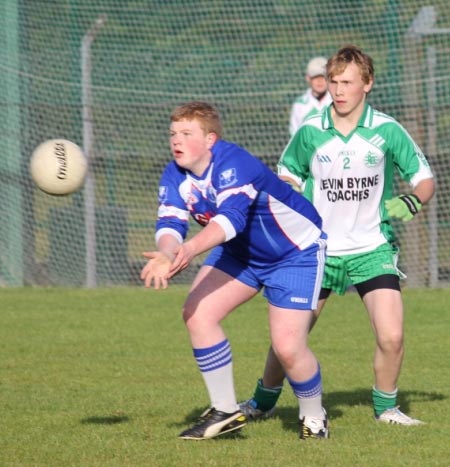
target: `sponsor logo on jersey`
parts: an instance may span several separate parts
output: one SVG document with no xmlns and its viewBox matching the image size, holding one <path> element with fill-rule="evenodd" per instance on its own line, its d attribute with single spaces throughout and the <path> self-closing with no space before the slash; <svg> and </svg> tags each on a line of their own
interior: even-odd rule
<svg viewBox="0 0 450 467">
<path fill-rule="evenodd" d="M 168 195 L 168 187 L 166 186 L 161 186 L 160 185 L 158 194 L 159 202 L 160 204 L 164 204 L 167 199 Z"/>
<path fill-rule="evenodd" d="M 204 226 L 208 224 L 210 219 L 213 217 L 214 217 L 214 213 L 208 212 L 204 212 L 206 213 L 195 213 L 194 212 L 193 217 L 200 225 Z"/>
<path fill-rule="evenodd" d="M 355 201 L 359 202 L 369 198 L 372 187 L 376 187 L 379 183 L 379 173 L 373 176 L 340 178 L 326 178 L 320 180 L 320 190 L 325 192 L 328 201 L 333 203 L 339 201 Z"/>
<path fill-rule="evenodd" d="M 222 172 L 219 176 L 219 184 L 220 188 L 225 188 L 235 184 L 237 181 L 236 169 L 235 168 L 231 168 Z"/>
</svg>

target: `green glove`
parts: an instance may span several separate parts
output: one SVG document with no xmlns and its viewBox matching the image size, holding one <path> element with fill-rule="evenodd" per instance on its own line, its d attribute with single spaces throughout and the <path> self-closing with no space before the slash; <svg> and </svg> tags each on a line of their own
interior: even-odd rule
<svg viewBox="0 0 450 467">
<path fill-rule="evenodd" d="M 409 221 L 421 210 L 422 206 L 421 202 L 417 196 L 413 194 L 407 195 L 402 194 L 392 199 L 385 201 L 385 206 L 390 217 L 398 218 L 405 222 Z"/>
</svg>

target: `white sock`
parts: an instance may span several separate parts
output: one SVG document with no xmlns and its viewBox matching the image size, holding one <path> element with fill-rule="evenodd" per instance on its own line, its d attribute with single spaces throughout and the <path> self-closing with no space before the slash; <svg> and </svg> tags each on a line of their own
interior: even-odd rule
<svg viewBox="0 0 450 467">
<path fill-rule="evenodd" d="M 211 406 L 216 408 L 219 411 L 230 413 L 234 412 L 238 410 L 234 386 L 231 348 L 227 338 L 225 340 L 211 347 L 199 349 L 193 349 L 194 355 L 205 382 L 211 402 Z"/>
</svg>

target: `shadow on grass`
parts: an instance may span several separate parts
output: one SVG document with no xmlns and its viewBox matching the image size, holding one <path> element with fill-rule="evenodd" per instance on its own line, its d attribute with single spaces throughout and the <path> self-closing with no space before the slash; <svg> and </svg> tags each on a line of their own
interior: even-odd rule
<svg viewBox="0 0 450 467">
<path fill-rule="evenodd" d="M 330 420 L 337 419 L 344 417 L 345 407 L 366 406 L 372 416 L 372 389 L 362 388 L 346 391 L 336 391 L 323 394 L 323 404 L 327 411 Z M 410 402 L 416 402 L 441 401 L 447 398 L 441 393 L 410 390 L 400 390 L 398 397 L 397 402 L 403 412 L 410 413 Z M 289 431 L 298 432 L 298 406 L 293 404 L 291 407 L 278 407 L 275 413 L 275 417 L 282 421 L 283 429 Z M 186 428 L 194 424 L 206 408 L 193 410 L 185 416 L 184 421 L 170 424 L 170 426 L 179 429 Z M 239 431 L 223 435 L 213 440 L 228 438 L 247 439 L 243 433 Z M 285 385 L 285 391 L 290 389 Z"/>
<path fill-rule="evenodd" d="M 323 405 L 326 409 L 330 420 L 341 418 L 344 415 L 345 407 L 366 406 L 370 409 L 372 415 L 372 390 L 365 388 L 363 389 L 357 389 L 349 391 L 336 391 L 323 394 Z M 410 413 L 410 402 L 416 402 L 441 401 L 447 398 L 441 393 L 410 390 L 400 390 L 398 397 L 397 402 L 403 412 Z M 282 422 L 285 429 L 294 431 L 298 431 L 297 421 L 298 413 L 298 406 L 290 407 L 279 407 L 275 414 Z"/>
<path fill-rule="evenodd" d="M 327 411 L 330 420 L 335 420 L 344 416 L 345 411 L 345 407 L 349 407 L 366 406 L 371 418 L 372 416 L 372 389 L 363 388 L 349 391 L 336 391 L 323 394 L 323 404 Z M 400 390 L 398 395 L 397 402 L 403 412 L 409 413 L 411 401 L 415 403 L 446 400 L 447 396 L 436 392 L 428 391 Z M 280 420 L 285 430 L 289 431 L 298 432 L 298 406 L 293 404 L 289 407 L 278 407 L 274 417 Z M 205 408 L 201 409 L 195 409 L 186 415 L 183 421 L 170 424 L 170 427 L 182 430 L 196 423 Z M 225 434 L 213 439 L 215 441 L 227 438 L 246 440 L 245 430 Z M 285 386 L 284 392 L 291 389 Z"/>
<path fill-rule="evenodd" d="M 124 415 L 111 415 L 109 416 L 93 416 L 85 418 L 81 420 L 81 424 L 106 425 L 113 425 L 127 422 L 130 420 L 128 416 Z"/>
</svg>

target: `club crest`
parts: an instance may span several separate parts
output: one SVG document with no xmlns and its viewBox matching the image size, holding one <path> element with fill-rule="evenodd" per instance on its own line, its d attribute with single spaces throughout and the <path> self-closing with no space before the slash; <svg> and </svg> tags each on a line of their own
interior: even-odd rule
<svg viewBox="0 0 450 467">
<path fill-rule="evenodd" d="M 237 182 L 236 168 L 231 168 L 222 172 L 219 176 L 219 187 L 221 188 L 225 188 L 231 186 Z"/>
</svg>

